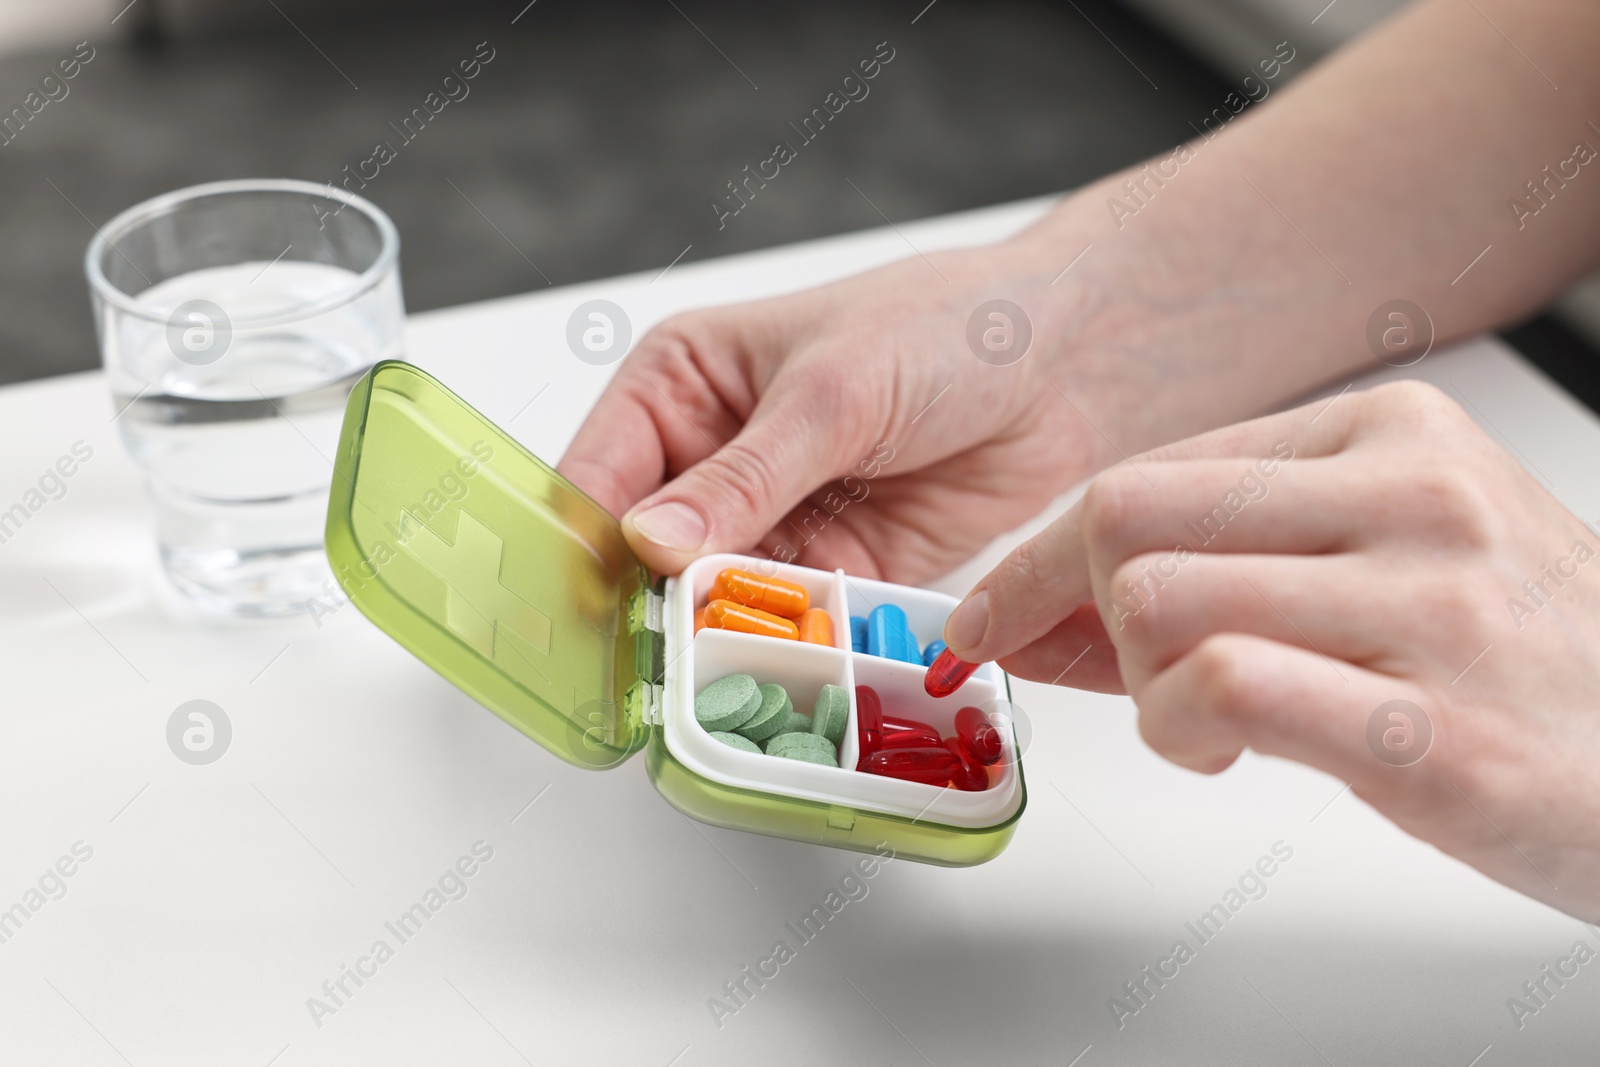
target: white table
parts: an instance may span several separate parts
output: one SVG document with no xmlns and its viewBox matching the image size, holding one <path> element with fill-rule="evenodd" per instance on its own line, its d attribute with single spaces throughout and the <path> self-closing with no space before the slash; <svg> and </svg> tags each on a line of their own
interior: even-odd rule
<svg viewBox="0 0 1600 1067">
<path fill-rule="evenodd" d="M 1174 769 L 1141 745 L 1129 701 L 1017 683 L 1036 735 L 1027 758 L 1031 803 L 1009 852 L 967 871 L 895 862 L 719 1030 L 706 1004 L 844 876 L 856 855 L 691 824 L 652 792 L 640 760 L 608 774 L 577 771 L 549 756 L 431 673 L 347 607 L 323 622 L 225 623 L 199 615 L 166 590 L 158 575 L 143 490 L 115 435 L 103 381 L 89 373 L 0 390 L 0 509 L 8 506 L 77 438 L 96 449 L 69 488 L 0 548 L 0 812 L 0 908 L 11 906 L 78 840 L 94 853 L 0 950 L 0 1064 L 280 1064 L 784 1064 L 1439 1063 L 1570 1062 L 1600 1045 L 1600 965 L 1588 966 L 1518 1033 L 1505 1000 L 1589 931 L 1405 837 L 1321 773 L 1251 755 L 1216 780 Z M 1030 202 L 735 258 L 416 316 L 409 327 L 412 357 L 554 461 L 610 374 L 572 359 L 563 342 L 565 319 L 579 301 L 602 295 L 626 307 L 638 329 L 679 308 L 783 292 L 926 249 L 996 239 L 1043 209 Z M 1600 422 L 1497 342 L 1482 341 L 1429 357 L 1411 372 L 1456 389 L 1585 519 L 1599 516 Z M 1294 851 L 1255 900 L 1119 1030 L 1106 1003 L 1175 940 L 1278 840 Z M 234 724 L 232 747 L 217 764 L 189 767 L 167 750 L 163 728 L 176 705 L 200 697 L 222 705 Z M 479 839 L 495 850 L 466 886 L 403 945 L 385 929 Z M 319 1028 L 306 1004 L 381 937 L 397 949 Z M 1016 536 L 941 584 L 959 594 Z"/>
</svg>

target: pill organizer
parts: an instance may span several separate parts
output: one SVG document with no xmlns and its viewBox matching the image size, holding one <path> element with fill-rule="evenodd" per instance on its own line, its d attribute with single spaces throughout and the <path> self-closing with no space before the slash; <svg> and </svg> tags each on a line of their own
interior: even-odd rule
<svg viewBox="0 0 1600 1067">
<path fill-rule="evenodd" d="M 386 360 L 367 373 L 351 392 L 341 433 L 326 528 L 327 553 L 338 582 L 361 612 L 430 667 L 553 754 L 583 768 L 612 769 L 642 749 L 653 785 L 677 809 L 708 824 L 861 851 L 891 848 L 900 857 L 955 867 L 985 862 L 1003 851 L 1025 806 L 1025 784 L 1010 722 L 1008 679 L 988 663 L 951 697 L 936 700 L 923 691 L 924 666 L 853 652 L 850 620 L 885 602 L 900 605 L 918 635 L 936 636 L 958 601 L 944 594 L 741 555 L 716 553 L 693 561 L 678 578 L 653 583 L 610 514 L 432 377 L 407 363 Z M 784 686 L 798 710 L 809 711 L 824 683 L 843 687 L 851 699 L 838 768 L 738 750 L 713 739 L 694 718 L 694 697 L 714 681 L 737 672 Z M 989 769 L 990 788 L 969 792 L 858 772 L 856 686 L 875 688 L 889 714 L 922 721 L 950 737 L 960 708 L 977 705 L 1001 728 L 1007 755 Z M 693 617 L 720 569 L 733 566 L 801 584 L 833 622 L 834 646 L 707 628 L 695 634 Z"/>
</svg>

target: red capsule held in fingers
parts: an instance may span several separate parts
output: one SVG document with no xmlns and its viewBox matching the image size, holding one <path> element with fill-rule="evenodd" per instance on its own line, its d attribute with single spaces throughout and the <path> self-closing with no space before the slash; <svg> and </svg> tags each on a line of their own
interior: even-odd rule
<svg viewBox="0 0 1600 1067">
<path fill-rule="evenodd" d="M 983 765 L 993 765 L 999 761 L 1003 752 L 1003 738 L 999 730 L 979 708 L 968 706 L 959 710 L 955 718 L 957 737 L 969 752 Z"/>
<path fill-rule="evenodd" d="M 952 775 L 951 784 L 957 789 L 965 791 L 982 791 L 988 789 L 990 784 L 988 775 L 984 767 L 958 738 L 951 737 L 945 740 L 944 745 L 959 761 L 958 771 Z"/>
<path fill-rule="evenodd" d="M 883 719 L 881 700 L 875 690 L 869 686 L 861 685 L 856 687 L 857 705 L 857 723 L 859 754 L 856 770 L 865 772 L 870 757 L 882 747 Z"/>
<path fill-rule="evenodd" d="M 874 753 L 868 758 L 865 769 L 868 773 L 942 787 L 960 772 L 961 760 L 943 745 L 936 747 L 900 748 L 885 749 Z"/>
<path fill-rule="evenodd" d="M 942 744 L 942 739 L 938 731 L 926 723 L 905 718 L 885 715 L 882 719 L 883 747 L 907 747 L 934 746 Z"/>
<path fill-rule="evenodd" d="M 963 661 L 947 648 L 939 654 L 928 668 L 924 680 L 925 691 L 932 697 L 941 698 L 953 693 L 977 670 L 980 664 Z"/>
</svg>

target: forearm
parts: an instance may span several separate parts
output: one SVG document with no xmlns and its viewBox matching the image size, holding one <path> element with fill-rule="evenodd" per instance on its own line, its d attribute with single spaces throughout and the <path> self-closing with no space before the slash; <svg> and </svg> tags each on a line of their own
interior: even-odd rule
<svg viewBox="0 0 1600 1067">
<path fill-rule="evenodd" d="M 1076 193 L 1015 243 L 1037 272 L 1043 343 L 1054 341 L 1089 414 L 1098 409 L 1122 431 L 1115 448 L 1130 451 L 1252 414 L 1329 378 L 1379 364 L 1366 339 L 1368 320 L 1380 305 L 1398 298 L 1414 301 L 1430 316 L 1438 344 L 1506 323 L 1537 309 L 1598 260 L 1600 240 L 1600 163 L 1574 159 L 1577 142 L 1600 151 L 1600 5 L 1578 2 L 1510 3 L 1500 0 L 1421 3 L 1227 124 L 1219 134 L 1195 139 L 1181 158 L 1115 175 Z M 1083 258 L 1052 286 L 1049 278 L 1087 245 Z"/>
</svg>

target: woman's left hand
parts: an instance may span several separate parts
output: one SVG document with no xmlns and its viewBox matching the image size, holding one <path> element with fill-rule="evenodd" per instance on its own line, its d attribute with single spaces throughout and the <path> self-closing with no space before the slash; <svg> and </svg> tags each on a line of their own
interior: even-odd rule
<svg viewBox="0 0 1600 1067">
<path fill-rule="evenodd" d="M 1600 539 L 1531 478 L 1442 392 L 1419 382 L 1401 382 L 1226 428 L 1139 456 L 1096 477 L 1079 504 L 984 577 L 947 623 L 945 641 L 964 660 L 995 660 L 1020 677 L 1132 695 L 1143 737 L 1161 756 L 1205 774 L 1226 770 L 1245 748 L 1300 761 L 1349 781 L 1353 791 L 1404 829 L 1507 885 L 1589 921 L 1600 920 L 1600 678 Z"/>
</svg>

